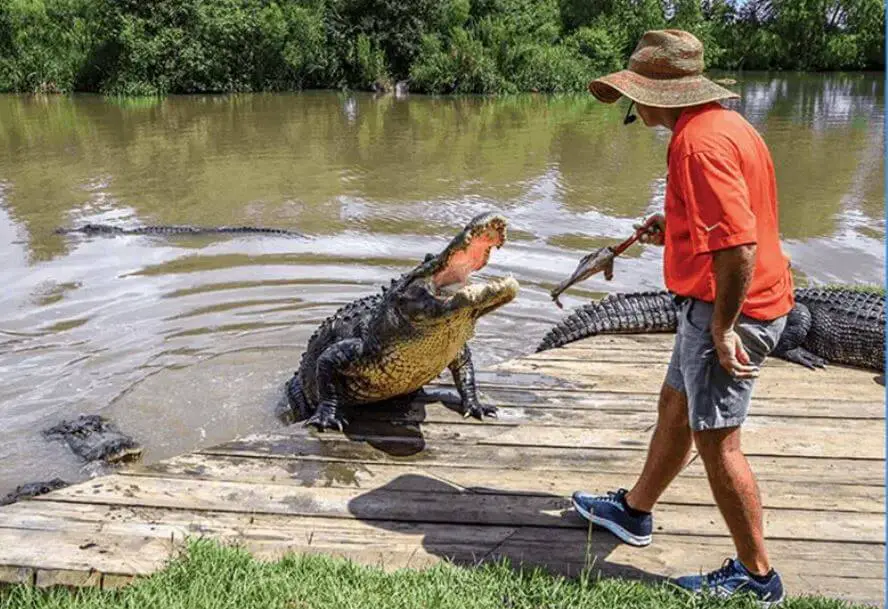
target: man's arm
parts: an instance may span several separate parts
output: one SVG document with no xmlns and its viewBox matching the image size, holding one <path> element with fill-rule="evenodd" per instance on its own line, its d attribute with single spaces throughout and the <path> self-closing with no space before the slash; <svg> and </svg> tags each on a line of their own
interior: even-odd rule
<svg viewBox="0 0 888 609">
<path fill-rule="evenodd" d="M 720 364 L 733 375 L 740 378 L 753 378 L 758 375 L 758 369 L 752 365 L 740 338 L 734 331 L 734 326 L 740 314 L 754 270 L 756 249 L 756 244 L 746 244 L 712 252 L 713 265 L 716 282 L 716 295 L 710 329 Z"/>
<path fill-rule="evenodd" d="M 721 331 L 733 328 L 740 314 L 753 274 L 755 264 L 756 244 L 747 244 L 712 252 L 713 266 L 716 282 L 716 294 L 714 310 L 711 327 L 713 331 L 717 330 Z"/>
</svg>

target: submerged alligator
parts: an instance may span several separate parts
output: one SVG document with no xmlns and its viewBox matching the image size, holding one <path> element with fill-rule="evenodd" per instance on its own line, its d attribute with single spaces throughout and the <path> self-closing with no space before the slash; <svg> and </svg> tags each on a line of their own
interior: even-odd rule
<svg viewBox="0 0 888 609">
<path fill-rule="evenodd" d="M 68 486 L 67 482 L 60 478 L 54 478 L 47 481 L 41 481 L 24 484 L 18 486 L 4 497 L 0 499 L 0 506 L 12 504 L 20 500 L 43 495 Z"/>
<path fill-rule="evenodd" d="M 56 438 L 65 440 L 73 452 L 88 462 L 96 462 L 113 463 L 138 458 L 142 453 L 142 449 L 134 439 L 124 434 L 111 422 L 99 415 L 81 415 L 78 419 L 71 421 L 64 421 L 44 431 L 44 435 L 48 438 Z"/>
<path fill-rule="evenodd" d="M 114 225 L 89 223 L 77 227 L 63 228 L 56 229 L 55 234 L 81 233 L 89 235 L 167 235 L 190 234 L 216 234 L 221 233 L 250 234 L 254 233 L 305 237 L 302 233 L 285 229 L 247 226 L 234 226 L 204 227 L 189 225 L 168 225 L 158 226 L 150 225 L 127 228 Z"/>
<path fill-rule="evenodd" d="M 471 353 L 467 341 L 473 336 L 476 320 L 515 299 L 519 283 L 512 277 L 497 279 L 485 284 L 468 284 L 469 276 L 486 265 L 492 249 L 501 247 L 506 239 L 507 219 L 495 214 L 477 215 L 438 255 L 428 254 L 422 263 L 377 293 L 351 302 L 326 319 L 309 339 L 298 369 L 286 384 L 286 391 L 291 407 L 300 412 L 314 414 L 304 423 L 321 429 L 344 428 L 343 409 L 417 394 L 446 368 L 452 374 L 466 416 L 496 415 L 496 407 L 482 404 L 478 399 Z"/>
<path fill-rule="evenodd" d="M 771 355 L 813 369 L 830 362 L 884 372 L 885 350 L 884 295 L 839 287 L 821 288 L 796 288 L 795 305 L 789 314 L 785 330 Z M 536 351 L 540 352 L 599 334 L 654 332 L 676 332 L 678 306 L 672 294 L 664 291 L 609 295 L 600 300 L 579 307 L 563 319 L 544 336 Z"/>
</svg>

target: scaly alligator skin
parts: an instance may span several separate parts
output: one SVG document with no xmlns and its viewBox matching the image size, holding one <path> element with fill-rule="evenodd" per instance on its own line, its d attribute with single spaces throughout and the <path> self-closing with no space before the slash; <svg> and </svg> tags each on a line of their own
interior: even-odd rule
<svg viewBox="0 0 888 609">
<path fill-rule="evenodd" d="M 45 481 L 33 482 L 18 486 L 11 492 L 7 494 L 4 498 L 0 499 L 0 506 L 14 503 L 20 500 L 39 496 L 68 486 L 68 483 L 59 478 L 55 478 Z"/>
<path fill-rule="evenodd" d="M 122 433 L 115 424 L 98 415 L 81 415 L 78 419 L 71 421 L 64 421 L 44 431 L 44 435 L 48 438 L 57 438 L 65 440 L 74 453 L 89 462 L 100 461 L 106 463 L 111 463 L 138 458 L 142 454 L 142 449 L 134 439 Z"/>
<path fill-rule="evenodd" d="M 884 295 L 839 288 L 796 288 L 795 293 L 796 304 L 788 316 L 786 329 L 771 355 L 811 368 L 821 367 L 829 362 L 884 372 Z M 678 309 L 673 296 L 665 291 L 615 294 L 577 308 L 549 331 L 537 348 L 537 352 L 559 347 L 581 339 L 599 334 L 670 332 L 676 331 Z"/>
<path fill-rule="evenodd" d="M 113 225 L 88 223 L 77 227 L 55 229 L 56 234 L 82 233 L 89 235 L 167 235 L 190 234 L 212 234 L 223 233 L 246 234 L 254 233 L 305 237 L 302 233 L 284 229 L 246 226 L 239 226 L 203 227 L 188 225 L 174 226 L 143 226 L 128 228 Z"/>
<path fill-rule="evenodd" d="M 298 369 L 285 387 L 292 407 L 299 412 L 314 414 L 304 423 L 320 430 L 345 427 L 342 409 L 414 395 L 447 368 L 452 373 L 466 416 L 496 415 L 495 407 L 482 404 L 478 399 L 471 353 L 467 342 L 473 335 L 477 319 L 511 301 L 517 295 L 518 283 L 511 277 L 494 280 L 486 284 L 467 284 L 470 274 L 486 265 L 491 249 L 501 247 L 506 238 L 506 219 L 494 213 L 476 216 L 439 255 L 429 254 L 416 268 L 395 280 L 380 293 L 363 297 L 344 306 L 323 322 L 309 340 Z"/>
</svg>

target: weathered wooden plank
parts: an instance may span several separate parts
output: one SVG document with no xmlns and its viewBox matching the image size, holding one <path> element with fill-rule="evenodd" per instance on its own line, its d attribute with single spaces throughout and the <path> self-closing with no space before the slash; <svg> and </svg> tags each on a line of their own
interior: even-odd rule
<svg viewBox="0 0 888 609">
<path fill-rule="evenodd" d="M 797 366 L 791 367 L 785 362 L 768 359 L 762 368 L 761 374 L 756 383 L 755 394 L 760 396 L 794 398 L 816 397 L 841 399 L 847 401 L 875 401 L 884 396 L 884 388 L 876 382 L 874 373 L 845 367 L 837 366 L 815 371 L 799 370 Z M 554 378 L 584 386 L 591 386 L 600 391 L 658 391 L 667 370 L 668 362 L 654 363 L 606 363 L 586 361 L 582 362 L 549 360 L 537 361 L 518 359 L 491 366 L 492 370 L 523 374 L 538 374 L 548 378 Z M 854 392 L 847 389 L 848 383 L 855 385 Z"/>
<path fill-rule="evenodd" d="M 449 523 L 465 522 L 506 526 L 581 527 L 585 525 L 571 509 L 568 498 L 559 496 L 482 494 L 449 492 L 444 502 L 440 496 L 449 483 L 425 476 L 415 476 L 415 483 L 426 485 L 422 491 L 390 490 L 383 486 L 364 492 L 360 489 L 295 487 L 291 486 L 185 479 L 137 478 L 113 475 L 90 483 L 64 488 L 34 499 L 183 509 L 194 511 L 246 512 L 370 520 L 398 520 Z M 769 537 L 786 539 L 843 540 L 878 543 L 884 541 L 884 518 L 881 514 L 863 513 L 836 513 L 786 509 L 765 511 L 765 528 Z M 691 505 L 678 506 L 662 505 L 658 514 L 659 526 L 673 534 L 725 535 L 726 531 L 720 515 L 714 507 Z"/>
<path fill-rule="evenodd" d="M 380 421 L 363 421 L 350 428 L 348 434 L 353 440 L 381 442 L 402 437 L 407 429 L 422 436 L 427 442 L 444 443 L 473 443 L 503 445 L 542 446 L 571 448 L 581 446 L 602 448 L 646 450 L 650 440 L 649 422 L 636 419 L 634 428 L 545 426 L 511 424 L 491 425 L 434 424 L 407 426 Z M 742 443 L 745 452 L 750 455 L 774 455 L 871 459 L 885 459 L 884 422 L 872 421 L 848 421 L 844 427 L 834 422 L 814 421 L 802 419 L 786 420 L 769 418 L 751 420 L 744 426 Z M 840 440 L 852 433 L 855 439 L 852 444 Z"/>
<path fill-rule="evenodd" d="M 52 587 L 56 586 L 73 587 L 95 587 L 100 585 L 102 573 L 94 570 L 58 569 L 37 569 L 35 583 L 36 587 Z"/>
<path fill-rule="evenodd" d="M 348 413 L 352 429 L 360 429 L 371 421 L 379 429 L 386 430 L 385 422 L 391 427 L 406 425 L 439 425 L 508 426 L 521 425 L 527 427 L 576 427 L 647 430 L 652 428 L 657 418 L 657 402 L 649 396 L 643 396 L 644 408 L 639 407 L 639 401 L 618 398 L 609 401 L 586 398 L 584 404 L 581 397 L 572 402 L 559 401 L 525 405 L 505 404 L 489 397 L 484 401 L 498 406 L 497 417 L 479 421 L 473 418 L 465 418 L 442 401 L 414 402 L 409 408 L 397 409 L 371 407 Z M 852 418 L 834 416 L 825 417 L 809 415 L 810 408 L 798 408 L 793 416 L 787 416 L 781 409 L 787 405 L 763 404 L 760 399 L 752 404 L 747 426 L 790 426 L 827 429 L 845 433 L 872 431 L 874 425 L 884 427 L 884 412 L 879 416 L 864 418 L 857 408 L 851 409 L 857 416 Z M 884 403 L 878 406 L 884 411 Z"/>
<path fill-rule="evenodd" d="M 494 404 L 511 407 L 531 407 L 535 409 L 545 409 L 550 408 L 568 410 L 586 409 L 624 412 L 635 411 L 655 413 L 657 409 L 657 392 L 623 393 L 553 389 L 521 389 L 481 384 L 481 394 Z M 763 416 L 847 419 L 885 419 L 885 399 L 865 401 L 846 402 L 834 399 L 796 398 L 772 398 L 755 395 L 752 400 L 750 417 Z M 448 387 L 441 386 L 441 390 L 456 391 Z"/>
<path fill-rule="evenodd" d="M 155 540 L 164 544 L 166 553 L 179 547 L 186 538 L 204 537 L 226 542 L 248 542 L 249 547 L 262 547 L 279 553 L 283 551 L 322 551 L 326 553 L 341 553 L 364 562 L 401 553 L 400 564 L 408 562 L 409 555 L 421 550 L 453 558 L 467 559 L 484 555 L 514 533 L 514 526 L 481 526 L 474 524 L 422 523 L 307 517 L 297 515 L 230 512 L 193 512 L 185 510 L 42 501 L 23 510 L 24 505 L 0 513 L 0 532 L 20 532 L 24 537 L 35 532 L 53 533 L 81 546 L 104 548 L 119 544 L 121 539 Z M 142 571 L 129 571 L 126 564 L 117 573 L 139 575 Z M 68 554 L 59 557 L 60 561 L 72 559 Z M 82 568 L 101 568 L 103 565 L 87 565 Z M 158 549 L 152 546 L 144 551 L 149 552 Z"/>
<path fill-rule="evenodd" d="M 49 585 L 66 577 L 68 573 L 99 572 L 138 574 L 147 574 L 161 567 L 169 555 L 170 543 L 168 539 L 139 537 L 131 535 L 117 536 L 101 533 L 89 537 L 65 534 L 63 530 L 35 530 L 0 527 L 0 565 L 5 567 L 33 569 L 37 572 L 37 584 Z M 84 585 L 99 585 L 99 580 L 87 579 Z M 5 516 L 9 510 L 4 508 L 0 513 Z"/>
<path fill-rule="evenodd" d="M 31 510 L 15 510 L 4 518 L 2 525 L 21 527 L 13 530 L 57 532 L 88 543 L 98 531 L 114 538 L 129 536 L 175 540 L 175 548 L 187 536 L 203 535 L 225 542 L 243 543 L 250 551 L 263 550 L 265 556 L 280 556 L 284 551 L 337 553 L 363 562 L 374 560 L 388 552 L 400 563 L 399 554 L 467 561 L 504 556 L 531 564 L 569 570 L 584 564 L 587 550 L 600 562 L 631 564 L 648 572 L 668 575 L 707 566 L 734 551 L 729 537 L 721 536 L 674 535 L 663 531 L 655 532 L 655 543 L 643 549 L 626 546 L 607 532 L 583 528 L 551 528 L 396 521 L 317 518 L 283 515 L 200 512 L 154 508 L 136 508 L 42 501 Z M 768 539 L 769 552 L 783 573 L 808 573 L 854 577 L 878 577 L 882 575 L 884 545 L 773 539 Z"/>
<path fill-rule="evenodd" d="M 472 417 L 466 418 L 440 401 L 416 402 L 408 408 L 396 410 L 372 407 L 349 413 L 350 429 L 362 429 L 372 422 L 379 429 L 386 430 L 385 422 L 391 427 L 405 425 L 442 425 L 457 426 L 461 425 L 490 427 L 497 426 L 534 425 L 557 426 L 588 426 L 618 429 L 647 429 L 656 422 L 656 411 L 639 411 L 592 409 L 540 408 L 528 406 L 498 405 L 497 416 L 480 421 Z M 488 399 L 486 403 L 494 403 Z"/>
<path fill-rule="evenodd" d="M 524 527 L 519 529 L 497 548 L 495 554 L 501 551 L 512 560 L 527 560 L 535 556 L 544 556 L 547 564 L 576 574 L 587 562 L 585 550 L 587 540 L 591 541 L 592 557 L 600 561 L 605 561 L 614 567 L 626 569 L 625 575 L 657 574 L 669 577 L 712 569 L 718 566 L 726 556 L 735 555 L 736 551 L 730 539 L 722 537 L 670 535 L 655 531 L 653 543 L 645 548 L 638 548 L 619 543 L 608 532 L 593 529 L 590 537 L 587 530 L 556 529 Z M 879 578 L 884 574 L 883 545 L 768 539 L 767 544 L 773 565 L 784 574 L 806 573 L 805 565 L 826 560 L 830 567 L 820 564 L 816 571 L 822 574 L 852 578 Z"/>
<path fill-rule="evenodd" d="M 384 486 L 406 490 L 423 490 L 422 485 L 411 487 L 410 483 L 424 476 L 446 481 L 450 484 L 444 491 L 510 494 L 543 494 L 569 496 L 578 488 L 597 493 L 632 484 L 632 479 L 625 474 L 603 473 L 586 473 L 558 470 L 523 471 L 512 469 L 477 469 L 440 466 L 433 463 L 420 466 L 405 464 L 347 464 L 312 461 L 244 458 L 195 454 L 191 454 L 122 471 L 121 475 L 188 478 L 266 484 L 279 484 L 310 487 L 369 488 Z M 768 508 L 803 508 L 818 510 L 883 513 L 885 500 L 884 486 L 843 485 L 808 482 L 803 483 L 766 480 L 760 483 L 764 506 Z M 694 477 L 678 476 L 661 499 L 661 503 L 714 505 L 708 484 L 701 474 Z"/>
<path fill-rule="evenodd" d="M 447 466 L 484 469 L 492 467 L 529 471 L 561 469 L 596 474 L 605 472 L 635 476 L 642 470 L 646 452 L 641 449 L 622 449 L 577 447 L 573 448 L 473 444 L 452 442 L 428 443 L 421 437 L 368 442 L 355 442 L 339 434 L 327 433 L 315 436 L 295 429 L 291 434 L 256 434 L 197 451 L 202 454 L 249 457 L 312 460 L 346 463 L 407 463 L 420 464 L 433 463 Z M 798 482 L 817 481 L 824 483 L 877 485 L 884 485 L 884 460 L 866 459 L 818 459 L 747 454 L 748 459 L 760 480 L 778 480 Z M 704 475 L 688 469 L 683 475 Z"/>
<path fill-rule="evenodd" d="M 751 420 L 742 433 L 743 450 L 747 455 L 786 456 L 828 458 L 885 459 L 884 425 L 872 422 L 869 429 L 853 432 L 854 441 L 850 443 L 844 441 L 845 436 L 838 429 L 783 424 L 770 426 Z M 647 449 L 651 433 L 646 431 L 603 429 L 587 429 L 564 427 L 539 427 L 521 426 L 508 429 L 500 429 L 477 438 L 477 442 L 483 444 L 560 447 L 571 448 L 579 446 L 601 448 Z M 426 435 L 437 439 L 438 430 L 430 428 Z M 446 430 L 440 429 L 441 441 L 446 441 L 448 435 Z"/>
<path fill-rule="evenodd" d="M 651 332 L 647 333 L 602 334 L 571 342 L 564 346 L 542 352 L 540 354 L 555 353 L 565 350 L 633 350 L 644 349 L 663 352 L 665 358 L 671 352 L 675 336 L 675 332 Z M 521 357 L 528 357 L 535 354 L 529 354 Z"/>
<path fill-rule="evenodd" d="M 29 567 L 11 566 L 0 565 L 0 583 L 16 584 L 20 583 L 31 584 L 34 582 L 35 573 L 33 569 Z"/>
</svg>

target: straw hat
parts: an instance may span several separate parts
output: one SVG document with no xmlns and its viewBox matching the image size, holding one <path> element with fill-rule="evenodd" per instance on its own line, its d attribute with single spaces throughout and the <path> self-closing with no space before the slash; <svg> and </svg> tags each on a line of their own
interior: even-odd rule
<svg viewBox="0 0 888 609">
<path fill-rule="evenodd" d="M 739 98 L 739 95 L 720 86 L 702 75 L 704 69 L 703 44 L 692 34 L 682 30 L 666 29 L 645 32 L 630 58 L 628 68 L 593 80 L 588 87 L 593 96 L 605 103 L 615 103 L 621 95 L 646 106 L 668 108 L 692 106 L 727 98 Z"/>
</svg>

